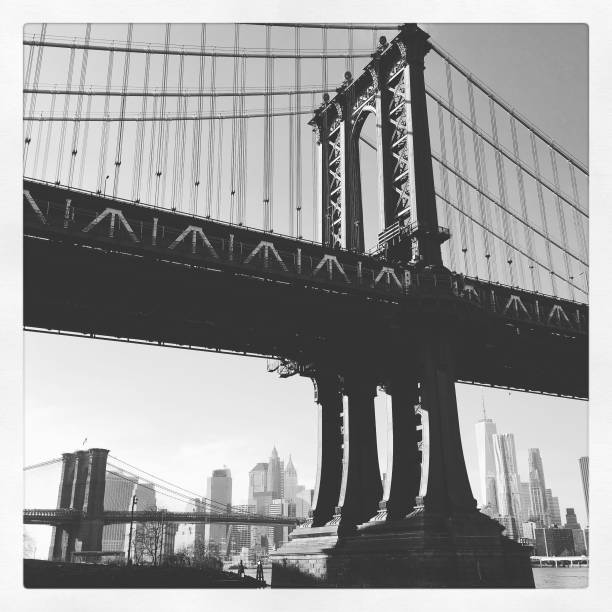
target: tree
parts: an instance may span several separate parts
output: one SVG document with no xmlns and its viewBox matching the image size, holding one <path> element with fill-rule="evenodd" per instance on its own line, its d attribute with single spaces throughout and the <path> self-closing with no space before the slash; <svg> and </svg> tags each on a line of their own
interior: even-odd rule
<svg viewBox="0 0 612 612">
<path fill-rule="evenodd" d="M 193 564 L 197 567 L 205 567 L 215 569 L 222 569 L 223 563 L 218 552 L 218 548 L 207 547 L 204 538 L 200 536 L 195 539 L 193 546 Z"/>
<path fill-rule="evenodd" d="M 164 524 L 163 520 L 158 520 L 138 524 L 135 531 L 134 542 L 134 556 L 135 562 L 139 564 L 148 563 L 156 565 L 161 561 L 162 541 L 164 530 Z"/>
</svg>

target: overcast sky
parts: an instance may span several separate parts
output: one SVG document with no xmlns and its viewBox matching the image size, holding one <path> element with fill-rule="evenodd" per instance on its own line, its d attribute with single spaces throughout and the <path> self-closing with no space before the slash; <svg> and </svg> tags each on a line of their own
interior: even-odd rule
<svg viewBox="0 0 612 612">
<path fill-rule="evenodd" d="M 234 503 L 246 502 L 248 471 L 257 461 L 266 461 L 274 444 L 284 460 L 291 452 L 300 483 L 313 488 L 316 463 L 316 422 L 311 381 L 299 377 L 283 381 L 266 372 L 266 360 L 82 339 L 25 334 L 25 465 L 78 449 L 85 437 L 88 445 L 109 448 L 112 454 L 170 481 L 204 494 L 206 477 L 216 468 L 226 465 L 232 470 Z M 587 30 L 585 26 L 505 25 L 452 26 L 436 24 L 423 26 L 435 40 L 521 112 L 581 160 L 587 161 Z M 537 447 L 541 450 L 547 485 L 559 497 L 563 517 L 567 506 L 576 508 L 579 522 L 587 524 L 577 459 L 587 453 L 587 402 L 459 385 L 457 391 L 465 457 L 475 497 L 479 494 L 474 426 L 481 414 L 483 397 L 489 417 L 496 422 L 499 433 L 514 433 L 521 477 L 527 480 L 527 448 Z M 54 507 L 57 493 L 57 469 L 26 476 L 26 506 Z M 380 395 L 376 404 L 377 423 L 385 423 L 385 396 Z M 384 470 L 386 446 L 384 431 L 379 427 L 379 456 Z M 341 82 L 341 67 L 329 75 L 330 82 Z M 46 554 L 42 529 L 39 550 Z M 347 47 L 345 40 L 329 47 Z M 115 26 L 117 32 L 123 32 L 126 26 Z"/>
</svg>

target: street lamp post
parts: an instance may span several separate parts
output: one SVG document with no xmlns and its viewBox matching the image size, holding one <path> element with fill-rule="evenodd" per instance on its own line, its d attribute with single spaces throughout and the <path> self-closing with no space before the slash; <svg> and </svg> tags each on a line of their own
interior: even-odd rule
<svg viewBox="0 0 612 612">
<path fill-rule="evenodd" d="M 133 526 L 133 521 L 134 507 L 138 500 L 136 496 L 137 495 L 133 495 L 131 508 L 130 529 L 129 533 L 128 552 L 127 564 L 128 566 L 132 564 L 131 557 L 132 538 Z"/>
<path fill-rule="evenodd" d="M 106 185 L 108 178 L 109 180 L 109 175 L 106 175 L 104 183 L 104 190 L 103 195 L 105 198 L 106 190 Z"/>
</svg>

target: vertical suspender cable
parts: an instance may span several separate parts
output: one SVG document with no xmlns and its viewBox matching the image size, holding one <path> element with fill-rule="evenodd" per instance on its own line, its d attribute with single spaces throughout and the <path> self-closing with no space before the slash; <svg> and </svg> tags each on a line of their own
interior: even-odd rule
<svg viewBox="0 0 612 612">
<path fill-rule="evenodd" d="M 554 269 L 550 242 L 548 239 L 549 235 L 548 222 L 542 186 L 540 181 L 536 179 L 536 186 L 541 216 L 542 226 L 546 237 L 545 244 L 548 266 L 550 270 L 550 277 L 553 296 L 557 296 L 556 282 L 554 276 Z M 539 160 L 537 149 L 536 137 L 533 131 L 529 131 L 530 137 L 533 160 L 537 176 L 541 176 Z"/>
<path fill-rule="evenodd" d="M 328 31 L 326 26 L 324 26 L 322 32 L 322 46 L 323 50 L 322 65 L 322 88 L 324 89 L 324 93 L 327 93 L 328 89 L 328 60 L 327 56 L 328 42 Z"/>
<path fill-rule="evenodd" d="M 575 298 L 574 290 L 571 284 L 574 278 L 571 262 L 567 250 L 569 245 L 568 240 L 566 223 L 564 209 L 560 197 L 555 194 L 557 209 L 557 213 L 561 230 L 562 244 L 564 248 L 563 256 L 568 283 L 567 286 L 572 300 Z M 549 151 L 554 183 L 556 190 L 560 191 L 560 184 L 555 150 L 549 146 Z"/>
<path fill-rule="evenodd" d="M 246 205 L 248 172 L 247 161 L 248 129 L 248 118 L 242 117 L 242 136 L 241 140 L 242 144 L 241 159 L 240 185 L 241 193 L 241 208 L 239 216 L 239 224 L 243 225 L 246 221 Z M 241 84 L 241 90 L 244 94 L 246 87 L 246 75 L 247 57 L 243 56 L 242 61 Z M 241 115 L 245 115 L 245 96 L 241 96 Z"/>
<path fill-rule="evenodd" d="M 475 130 L 473 130 L 473 145 L 476 163 L 477 182 L 480 191 L 477 195 L 479 206 L 480 215 L 484 226 L 490 230 L 491 225 L 488 206 L 485 204 L 484 197 L 481 191 L 487 191 L 487 179 L 486 166 L 484 158 L 484 150 L 482 142 Z M 487 264 L 487 269 L 489 280 L 491 280 L 491 257 L 493 257 L 494 265 L 498 265 L 495 240 L 490 238 L 489 232 L 483 229 L 482 236 L 484 244 L 485 253 L 484 253 Z M 470 110 L 470 117 L 473 128 L 477 127 L 476 111 L 474 97 L 474 92 L 472 82 L 468 80 L 468 95 Z"/>
<path fill-rule="evenodd" d="M 163 200 L 163 194 L 159 191 L 165 191 L 160 184 L 161 179 L 167 156 L 167 134 L 169 129 L 168 122 L 164 121 L 166 106 L 166 97 L 165 95 L 167 87 L 168 69 L 169 57 L 168 53 L 170 40 L 171 24 L 166 24 L 165 29 L 165 37 L 162 73 L 162 94 L 160 102 L 160 121 L 157 145 L 156 175 L 155 196 L 154 206 L 159 206 L 160 194 Z M 165 188 L 165 173 L 163 179 L 163 188 Z"/>
<path fill-rule="evenodd" d="M 296 193 L 295 197 L 296 209 L 296 234 L 298 238 L 302 238 L 302 153 L 301 148 L 302 144 L 301 137 L 302 130 L 301 119 L 301 95 L 297 92 L 295 105 L 296 113 L 295 124 L 296 132 L 295 136 L 296 162 L 296 172 L 295 185 Z M 299 93 L 301 86 L 301 60 L 299 56 L 301 52 L 300 29 L 296 27 L 296 52 L 295 67 L 295 88 Z"/>
<path fill-rule="evenodd" d="M 269 197 L 270 201 L 269 205 L 270 213 L 270 231 L 272 232 L 274 228 L 274 165 L 275 135 L 274 101 L 274 97 L 271 95 L 270 100 L 271 126 L 270 145 L 270 192 Z M 270 83 L 270 90 L 274 90 L 274 78 L 275 62 L 274 58 L 271 58 Z"/>
<path fill-rule="evenodd" d="M 354 31 L 349 28 L 348 31 L 348 53 L 349 57 L 347 59 L 347 70 L 354 74 L 354 60 L 353 56 L 354 40 Z"/>
<path fill-rule="evenodd" d="M 151 130 L 151 137 L 149 147 L 149 153 L 148 174 L 146 198 L 147 203 L 152 204 L 153 182 L 157 180 L 157 176 L 155 163 L 156 143 L 158 123 L 162 123 L 155 120 L 158 115 L 158 101 L 160 98 L 156 96 L 153 100 L 153 105 L 152 114 L 153 118 Z"/>
<path fill-rule="evenodd" d="M 270 195 L 270 150 L 271 110 L 270 81 L 271 59 L 269 56 L 264 61 L 264 79 L 265 83 L 264 88 L 265 92 L 264 101 L 264 124 L 263 147 L 263 184 L 262 193 L 263 225 L 264 231 L 269 231 L 270 227 L 270 217 L 269 213 Z M 271 30 L 270 26 L 266 26 L 266 55 L 270 56 L 270 42 Z"/>
<path fill-rule="evenodd" d="M 24 87 L 30 87 L 30 80 L 34 54 L 36 45 L 31 45 L 28 53 L 28 57 L 25 70 L 23 84 L 24 82 Z M 23 111 L 25 115 L 26 103 L 26 98 L 27 94 L 24 94 L 24 98 Z M 33 43 L 36 39 L 35 33 L 33 36 Z"/>
<path fill-rule="evenodd" d="M 501 153 L 497 147 L 499 146 L 499 138 L 498 134 L 495 101 L 489 97 L 489 109 L 493 140 L 496 146 L 494 153 L 495 157 L 497 182 L 498 182 L 498 191 L 500 200 L 503 206 L 507 208 L 507 199 L 504 163 Z M 509 284 L 514 285 L 513 270 L 512 264 L 517 261 L 517 253 L 509 246 L 514 243 L 508 215 L 497 206 L 496 211 L 500 219 L 504 238 L 506 242 L 506 258 L 509 268 Z"/>
<path fill-rule="evenodd" d="M 71 157 L 67 183 L 69 187 L 72 185 L 78 150 L 78 143 L 80 131 L 80 119 L 82 111 L 83 97 L 88 60 L 89 49 L 85 48 L 83 51 L 79 84 L 79 92 L 76 105 L 76 121 L 73 126 L 71 153 Z M 91 23 L 86 26 L 85 43 L 86 47 L 89 43 L 91 31 Z"/>
<path fill-rule="evenodd" d="M 540 284 L 539 271 L 539 267 L 534 265 L 533 229 L 526 224 L 524 227 L 524 234 L 527 252 L 531 261 L 529 263 L 532 290 L 539 291 Z M 525 221 L 529 224 L 529 219 L 525 191 L 523 169 L 517 164 L 515 165 L 519 190 L 519 196 L 521 207 L 521 212 Z M 513 153 L 516 160 L 518 160 L 520 155 L 518 141 L 516 121 L 514 117 L 510 115 L 510 123 L 513 146 Z"/>
<path fill-rule="evenodd" d="M 199 187 L 201 183 L 200 179 L 201 167 L 201 151 L 202 129 L 202 121 L 198 120 L 195 124 L 193 136 L 192 151 L 192 173 L 191 210 L 193 214 L 197 214 Z M 198 98 L 198 115 L 200 118 L 203 114 L 204 99 L 202 93 L 204 88 L 205 68 L 205 56 L 201 54 L 200 59 L 199 70 L 198 91 L 200 95 Z M 206 25 L 202 23 L 201 32 L 201 49 L 203 54 L 206 44 Z M 207 215 L 209 216 L 209 205 L 207 201 Z"/>
<path fill-rule="evenodd" d="M 161 163 L 161 187 L 159 199 L 163 206 L 166 200 L 166 189 L 169 173 L 167 168 L 169 159 L 169 150 L 170 130 L 171 124 L 176 132 L 177 127 L 176 122 L 168 122 L 164 121 L 164 136 L 162 149 L 163 153 Z"/>
<path fill-rule="evenodd" d="M 119 176 L 122 158 L 123 139 L 125 126 L 124 122 L 126 103 L 126 94 L 129 76 L 131 52 L 126 51 L 125 55 L 123 76 L 122 85 L 122 92 L 120 108 L 120 120 L 118 130 L 115 160 L 115 167 L 113 183 L 113 199 L 117 195 L 119 180 Z M 128 24 L 127 41 L 126 46 L 128 50 L 131 46 L 133 29 L 133 24 Z"/>
<path fill-rule="evenodd" d="M 187 98 L 181 94 L 183 93 L 184 74 L 184 57 L 182 54 L 179 59 L 178 91 L 179 95 L 177 99 L 177 112 L 183 119 L 176 124 L 175 134 L 174 155 L 173 180 L 171 199 L 171 206 L 173 210 L 177 209 L 182 210 L 182 197 L 184 174 L 185 132 L 186 134 L 185 107 Z"/>
<path fill-rule="evenodd" d="M 83 152 L 79 172 L 79 178 L 78 183 L 80 188 L 84 188 L 84 173 L 86 165 L 88 139 L 90 123 L 89 121 L 86 121 L 83 135 L 83 139 L 81 147 Z M 85 116 L 88 118 L 91 114 L 91 108 L 93 96 L 88 96 L 88 98 Z"/>
<path fill-rule="evenodd" d="M 295 191 L 294 176 L 295 167 L 294 166 L 294 127 L 293 104 L 293 99 L 292 95 L 289 95 L 288 138 L 288 153 L 289 159 L 288 163 L 289 171 L 289 196 L 288 200 L 289 224 L 289 234 L 293 236 L 294 234 L 294 195 Z"/>
<path fill-rule="evenodd" d="M 216 124 L 215 120 L 211 119 L 208 123 L 207 180 L 206 203 L 206 216 L 210 218 L 212 211 L 212 206 L 214 185 L 215 153 L 215 146 Z M 216 58 L 214 55 L 211 60 L 210 90 L 214 91 L 216 86 Z M 214 117 L 216 110 L 216 100 L 215 96 L 211 96 L 209 104 L 211 117 Z"/>
<path fill-rule="evenodd" d="M 468 273 L 478 275 L 477 258 L 476 243 L 474 233 L 474 222 L 468 219 L 467 224 L 468 235 L 467 240 L 469 260 L 471 264 Z M 461 166 L 462 172 L 465 177 L 469 176 L 468 171 L 467 156 L 465 140 L 465 135 L 463 123 L 459 122 L 457 126 L 459 134 L 459 141 L 461 156 Z M 470 195 L 471 191 L 466 183 L 464 189 L 465 199 L 464 204 L 468 215 L 472 217 L 472 208 Z"/>
<path fill-rule="evenodd" d="M 105 181 L 108 138 L 110 127 L 110 121 L 104 121 L 102 125 L 102 135 L 100 152 L 98 164 L 98 170 L 97 193 L 100 194 L 103 192 L 103 184 Z M 114 61 L 114 48 L 109 53 L 106 84 L 106 92 L 104 104 L 104 110 L 103 115 L 105 119 L 108 118 L 108 114 L 110 102 L 110 90 L 112 82 L 112 77 Z"/>
<path fill-rule="evenodd" d="M 216 218 L 221 219 L 221 197 L 222 179 L 223 157 L 223 121 L 220 117 L 218 120 L 218 144 L 217 163 L 216 208 Z"/>
<path fill-rule="evenodd" d="M 233 82 L 232 91 L 233 95 L 232 102 L 233 113 L 232 120 L 231 155 L 230 184 L 230 223 L 234 223 L 236 185 L 237 145 L 237 134 L 238 124 L 237 125 L 238 104 L 239 61 L 238 53 L 240 32 L 239 24 L 235 24 L 234 29 L 234 50 L 233 73 Z"/>
<path fill-rule="evenodd" d="M 140 202 L 140 194 L 142 170 L 142 164 L 145 128 L 146 122 L 140 121 L 137 125 L 136 132 L 135 157 L 133 169 L 132 192 L 132 199 L 136 202 Z M 141 116 L 146 117 L 148 96 L 147 96 L 149 84 L 151 54 L 148 51 L 145 56 L 145 66 L 143 90 L 144 94 L 142 98 L 141 109 Z"/>
<path fill-rule="evenodd" d="M 41 44 L 38 49 L 34 74 L 34 79 L 32 85 L 33 90 L 38 89 L 39 78 L 43 58 L 44 48 L 43 44 L 46 37 L 47 24 L 42 24 L 41 27 L 40 40 Z M 32 128 L 32 121 L 26 122 L 23 159 L 23 168 L 25 172 L 27 157 L 31 140 Z M 34 116 L 36 108 L 37 93 L 33 93 L 31 96 L 28 116 Z"/>
<path fill-rule="evenodd" d="M 469 269 L 467 257 L 468 243 L 466 229 L 466 219 L 463 213 L 464 209 L 464 182 L 460 179 L 458 145 L 456 119 L 452 111 L 449 116 L 453 157 L 453 163 L 455 170 L 455 182 L 458 207 L 461 211 L 459 215 L 459 225 L 461 246 L 461 250 L 463 254 L 463 265 L 465 274 L 469 274 Z M 451 68 L 449 63 L 445 61 L 445 67 L 447 90 L 449 106 L 454 111 L 454 97 L 453 92 Z"/>
<path fill-rule="evenodd" d="M 440 176 L 444 197 L 448 202 L 450 198 L 448 175 L 448 171 L 444 164 L 447 163 L 447 159 L 445 131 L 442 106 L 438 103 L 437 108 L 439 133 L 440 135 L 441 158 L 444 163 L 439 165 Z M 449 246 L 450 267 L 452 271 L 457 271 L 457 265 L 455 252 L 459 243 L 451 239 Z M 452 208 L 447 208 L 447 223 L 452 236 L 453 233 L 453 212 Z"/>
<path fill-rule="evenodd" d="M 36 138 L 35 136 L 36 144 L 35 155 L 33 168 L 31 174 L 32 177 L 37 177 L 37 173 L 39 161 L 39 157 L 42 138 L 43 125 L 47 122 L 39 121 L 38 124 Z"/>
<path fill-rule="evenodd" d="M 579 240 L 580 252 L 584 259 L 588 259 L 588 246 L 585 229 L 583 224 L 583 220 L 578 211 L 574 208 L 574 222 Z M 579 206 L 580 204 L 580 199 L 574 164 L 568 162 L 573 195 L 575 203 Z M 580 274 L 585 276 L 585 286 L 587 292 L 588 290 L 588 268 L 584 267 L 583 271 Z"/>
<path fill-rule="evenodd" d="M 49 120 L 48 124 L 47 133 L 43 158 L 43 163 L 41 177 L 42 180 L 46 180 L 46 174 L 49 151 L 51 139 L 52 132 L 55 122 Z M 51 108 L 50 113 L 52 117 L 54 112 L 56 101 L 57 95 L 55 91 L 52 95 L 51 104 Z"/>
<path fill-rule="evenodd" d="M 55 184 L 58 185 L 61 183 L 61 172 L 63 164 L 63 159 L 67 121 L 63 121 L 60 127 L 59 146 L 56 163 L 56 177 Z M 74 46 L 70 51 L 68 71 L 68 75 L 66 85 L 66 91 L 71 89 L 74 66 L 75 52 Z M 62 116 L 65 120 L 67 117 L 70 100 L 70 96 L 64 94 L 64 104 Z"/>
</svg>

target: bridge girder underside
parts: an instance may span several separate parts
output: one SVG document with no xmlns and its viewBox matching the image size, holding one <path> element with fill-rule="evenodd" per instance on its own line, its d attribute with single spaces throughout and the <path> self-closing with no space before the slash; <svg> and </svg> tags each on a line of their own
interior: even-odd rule
<svg viewBox="0 0 612 612">
<path fill-rule="evenodd" d="M 403 360 L 409 368 L 421 337 L 424 322 L 432 323 L 451 336 L 456 358 L 458 379 L 475 383 L 583 398 L 588 396 L 588 343 L 586 335 L 555 333 L 548 329 L 518 323 L 510 325 L 444 293 L 427 292 L 398 304 L 395 300 L 375 299 L 315 288 L 305 283 L 292 283 L 185 265 L 149 256 L 137 256 L 25 236 L 24 241 L 24 326 L 29 327 L 282 357 L 304 364 L 324 364 L 353 367 L 357 360 L 377 377 L 379 383 L 384 385 L 388 371 Z"/>
</svg>

